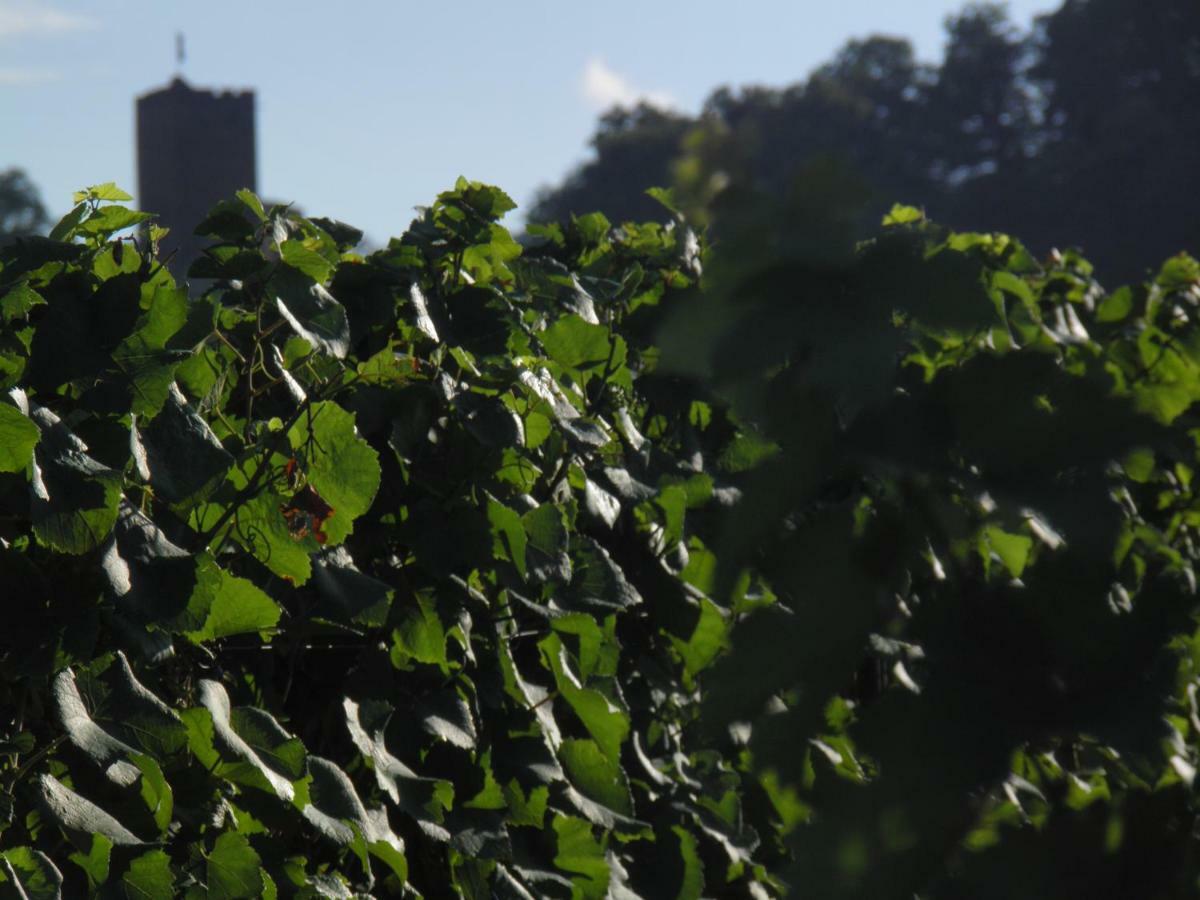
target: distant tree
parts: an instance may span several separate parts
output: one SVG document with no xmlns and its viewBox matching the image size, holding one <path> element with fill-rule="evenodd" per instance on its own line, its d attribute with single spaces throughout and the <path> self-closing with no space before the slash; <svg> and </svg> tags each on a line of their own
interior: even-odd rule
<svg viewBox="0 0 1200 900">
<path fill-rule="evenodd" d="M 956 185 L 991 174 L 1024 158 L 1030 117 L 1030 92 L 1021 79 L 1020 64 L 1026 48 L 1022 36 L 1011 22 L 1003 4 L 975 4 L 946 20 L 947 48 L 933 84 L 928 89 L 924 125 L 932 139 L 927 143 L 928 163 L 936 177 Z"/>
<path fill-rule="evenodd" d="M 529 216 L 531 221 L 554 221 L 601 209 L 615 221 L 658 219 L 663 217 L 663 207 L 643 193 L 647 188 L 671 183 L 671 162 L 679 155 L 682 138 L 694 122 L 690 117 L 642 103 L 633 108 L 615 108 L 603 115 L 592 141 L 595 157 L 575 170 L 559 188 L 543 190 L 535 200 Z"/>
<path fill-rule="evenodd" d="M 935 74 L 930 67 L 917 63 L 911 43 L 904 39 L 877 36 L 861 41 L 850 41 L 830 62 L 815 71 L 802 92 L 800 123 L 813 133 L 815 154 L 840 157 L 868 179 L 881 204 L 889 205 L 899 197 L 927 197 L 930 187 L 918 146 L 925 93 Z"/>
<path fill-rule="evenodd" d="M 755 216 L 768 197 L 781 222 L 798 218 L 813 221 L 829 217 L 845 222 L 872 223 L 897 198 L 925 198 L 932 187 L 918 154 L 910 151 L 919 129 L 924 86 L 932 79 L 929 69 L 916 62 L 910 43 L 897 38 L 877 37 L 851 42 L 806 81 L 781 90 L 757 87 L 736 92 L 720 88 L 707 101 L 698 126 L 685 140 L 685 155 L 674 168 L 679 202 L 691 219 L 712 226 L 715 238 L 721 234 L 721 218 Z"/>
<path fill-rule="evenodd" d="M 916 200 L 929 194 L 929 182 L 914 143 L 921 126 L 919 113 L 925 88 L 933 79 L 932 69 L 917 62 L 910 42 L 895 37 L 874 37 L 848 43 L 833 60 L 816 71 L 808 81 L 782 90 L 753 87 L 738 91 L 719 89 L 708 99 L 698 121 L 644 106 L 631 111 L 617 110 L 603 117 L 593 143 L 597 158 L 577 168 L 559 188 L 542 191 L 529 218 L 535 222 L 598 208 L 617 221 L 662 215 L 643 190 L 654 185 L 677 185 L 689 217 L 705 222 L 709 204 L 729 183 L 781 197 L 791 192 L 797 179 L 833 160 L 864 176 L 855 195 L 874 198 L 873 207 L 886 208 L 898 196 Z"/>
<path fill-rule="evenodd" d="M 11 168 L 0 173 L 0 238 L 33 234 L 43 231 L 49 224 L 47 212 L 42 203 L 37 189 L 22 169 Z"/>
<path fill-rule="evenodd" d="M 1194 0 L 1066 0 L 1058 11 L 1040 17 L 1031 33 L 1015 28 L 1002 3 L 972 3 L 946 20 L 946 55 L 937 67 L 918 62 L 908 40 L 880 35 L 850 42 L 803 81 L 784 87 L 720 88 L 711 95 L 696 121 L 646 108 L 605 117 L 594 141 L 598 158 L 574 171 L 562 187 L 543 191 L 532 217 L 535 221 L 596 208 L 619 220 L 658 213 L 642 191 L 651 184 L 672 185 L 680 208 L 719 237 L 721 216 L 742 216 L 766 197 L 783 202 L 783 218 L 814 213 L 814 204 L 828 204 L 839 220 L 874 221 L 896 201 L 920 205 L 932 216 L 953 226 L 1020 233 L 1039 255 L 1063 240 L 1104 261 L 1100 274 L 1106 281 L 1139 280 L 1167 246 L 1181 249 L 1200 247 L 1200 218 L 1194 212 L 1200 182 L 1200 4 Z"/>
<path fill-rule="evenodd" d="M 1006 231 L 1021 229 L 1025 224 L 1025 211 L 1038 202 L 1028 180 L 1028 158 L 1036 152 L 1036 93 L 1027 76 L 1029 49 L 1026 37 L 1012 24 L 1002 3 L 973 4 L 945 21 L 947 40 L 944 58 L 926 94 L 920 137 L 914 142 L 930 176 L 938 185 L 937 197 L 919 198 L 941 218 L 960 226 Z"/>
<path fill-rule="evenodd" d="M 1059 10 L 1039 19 L 1036 28 L 1037 63 L 1032 72 L 1045 96 L 1046 145 L 1037 176 L 1055 202 L 1045 204 L 1032 235 L 1055 234 L 1079 241 L 1090 255 L 1108 260 L 1108 277 L 1123 279 L 1140 275 L 1154 260 L 1156 246 L 1193 247 L 1200 243 L 1200 219 L 1195 212 L 1195 199 L 1200 193 L 1200 8 L 1194 0 L 1144 0 L 1133 5 L 1122 0 L 1067 0 Z"/>
</svg>

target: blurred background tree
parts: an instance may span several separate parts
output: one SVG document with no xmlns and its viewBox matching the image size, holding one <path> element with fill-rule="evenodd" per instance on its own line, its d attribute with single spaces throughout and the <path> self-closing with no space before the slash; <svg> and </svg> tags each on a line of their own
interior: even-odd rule
<svg viewBox="0 0 1200 900">
<path fill-rule="evenodd" d="M 1115 0 L 1069 0 L 1024 33 L 1011 22 L 1003 3 L 973 3 L 946 21 L 946 51 L 938 66 L 918 62 L 907 39 L 878 36 L 852 41 L 804 81 L 780 88 L 717 89 L 694 119 L 644 106 L 605 115 L 593 143 L 596 157 L 573 172 L 560 187 L 544 190 L 529 216 L 534 223 L 599 209 L 617 221 L 655 214 L 642 194 L 648 186 L 673 185 L 681 208 L 721 237 L 720 216 L 713 213 L 717 197 L 730 189 L 773 196 L 812 196 L 815 191 L 794 186 L 835 161 L 858 176 L 855 192 L 861 223 L 872 225 L 896 201 L 914 204 L 954 227 L 1022 234 L 1037 253 L 1049 250 L 1051 240 L 1071 242 L 1102 263 L 1101 276 L 1112 281 L 1140 278 L 1166 248 L 1182 249 L 1200 244 L 1200 220 L 1192 201 L 1200 187 L 1200 115 L 1200 5 L 1190 0 L 1153 0 L 1133 5 Z"/>
<path fill-rule="evenodd" d="M 39 193 L 24 171 L 18 168 L 10 168 L 0 173 L 0 239 L 36 234 L 45 230 L 49 223 L 47 212 L 41 201 Z"/>
<path fill-rule="evenodd" d="M 1200 244 L 1200 219 L 1195 206 L 1200 179 L 1200 4 L 1178 0 L 1149 0 L 1135 4 L 1104 0 L 1068 0 L 1059 11 L 1040 20 L 1032 40 L 1035 58 L 1031 71 L 1044 105 L 1040 125 L 1043 148 L 1033 180 L 1046 189 L 1046 200 L 1028 216 L 1027 233 L 1036 241 L 1054 231 L 1078 237 L 1094 258 L 1109 257 L 1126 272 L 1139 275 L 1153 255 L 1152 245 L 1177 251 Z"/>
<path fill-rule="evenodd" d="M 591 142 L 596 157 L 577 168 L 560 186 L 543 190 L 535 200 L 531 219 L 540 222 L 559 221 L 570 216 L 603 209 L 612 218 L 618 221 L 657 219 L 663 208 L 637 187 L 668 184 L 671 177 L 670 168 L 684 136 L 694 123 L 689 117 L 641 103 L 632 109 L 614 108 L 602 116 Z"/>
</svg>

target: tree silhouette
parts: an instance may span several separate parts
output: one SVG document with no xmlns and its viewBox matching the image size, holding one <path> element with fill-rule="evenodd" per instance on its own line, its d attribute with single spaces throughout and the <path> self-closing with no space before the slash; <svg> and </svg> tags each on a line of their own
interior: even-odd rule
<svg viewBox="0 0 1200 900">
<path fill-rule="evenodd" d="M 1192 199 L 1200 193 L 1200 115 L 1200 5 L 1190 0 L 1151 0 L 1133 5 L 1117 0 L 1069 0 L 1025 34 L 1013 25 L 1002 3 L 973 3 L 946 20 L 947 49 L 939 66 L 922 64 L 904 38 L 876 36 L 850 42 L 806 79 L 785 87 L 718 88 L 695 119 L 644 108 L 607 114 L 593 142 L 597 157 L 574 172 L 562 187 L 543 191 L 531 215 L 533 222 L 596 208 L 618 221 L 654 213 L 644 189 L 671 184 L 689 216 L 721 233 L 718 198 L 731 189 L 781 199 L 821 168 L 858 173 L 861 220 L 873 221 L 895 201 L 917 204 L 948 225 L 1022 233 L 1038 254 L 1065 240 L 1102 262 L 1101 276 L 1108 281 L 1140 279 L 1166 246 L 1182 250 L 1200 245 L 1200 223 Z"/>
<path fill-rule="evenodd" d="M 1054 199 L 1029 221 L 1029 233 L 1038 237 L 1053 232 L 1078 241 L 1091 256 L 1105 258 L 1116 277 L 1139 275 L 1154 260 L 1152 246 L 1182 249 L 1200 244 L 1200 219 L 1194 212 L 1194 199 L 1200 189 L 1200 115 L 1200 5 L 1182 0 L 1148 0 L 1135 4 L 1101 0 L 1068 0 L 1058 11 L 1039 20 L 1035 36 L 1037 60 L 1032 72 L 1045 98 L 1045 147 L 1035 178 Z"/>
<path fill-rule="evenodd" d="M 691 123 L 688 117 L 645 104 L 629 109 L 616 108 L 603 115 L 592 143 L 596 156 L 594 160 L 583 165 L 558 188 L 543 191 L 534 202 L 530 215 L 532 221 L 556 221 L 602 209 L 616 220 L 642 220 L 662 217 L 663 208 L 644 194 L 645 187 L 670 183 L 670 165 L 680 151 L 680 143 Z"/>
<path fill-rule="evenodd" d="M 18 168 L 11 168 L 0 173 L 0 238 L 33 234 L 45 229 L 48 224 L 48 217 L 37 190 L 24 171 Z"/>
</svg>

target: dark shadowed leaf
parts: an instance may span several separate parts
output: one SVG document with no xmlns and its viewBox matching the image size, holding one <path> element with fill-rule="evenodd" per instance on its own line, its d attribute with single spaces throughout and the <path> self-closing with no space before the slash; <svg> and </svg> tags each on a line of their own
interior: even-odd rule
<svg viewBox="0 0 1200 900">
<path fill-rule="evenodd" d="M 92 720 L 82 700 L 72 671 L 68 669 L 59 673 L 52 684 L 57 723 L 67 734 L 73 743 L 97 764 L 109 779 L 122 786 L 129 786 L 137 780 L 140 774 L 139 769 L 130 759 L 137 753 L 134 749 L 108 733 Z"/>
<path fill-rule="evenodd" d="M 423 729 L 432 736 L 464 749 L 471 750 L 475 748 L 477 737 L 476 728 L 470 708 L 462 697 L 452 689 L 444 689 L 426 700 L 416 711 Z"/>
<path fill-rule="evenodd" d="M 201 491 L 229 468 L 233 460 L 207 423 L 189 404 L 178 388 L 173 386 L 160 413 L 140 429 L 141 442 L 144 446 L 151 485 L 171 502 L 182 501 Z"/>
<path fill-rule="evenodd" d="M 131 618 L 142 623 L 163 622 L 183 611 L 195 583 L 195 559 L 184 550 L 171 542 L 149 518 L 126 501 L 122 501 L 113 531 L 101 558 L 101 566 L 118 609 Z"/>
<path fill-rule="evenodd" d="M 378 785 L 404 812 L 415 819 L 425 833 L 441 841 L 449 840 L 450 834 L 442 824 L 445 810 L 452 804 L 454 789 L 449 782 L 420 776 L 389 752 L 384 741 L 384 732 L 392 711 L 391 705 L 377 701 L 364 701 L 361 705 L 347 697 L 343 703 L 348 729 L 354 745 L 373 768 Z"/>
<path fill-rule="evenodd" d="M 283 765 L 269 755 L 264 759 L 235 726 L 237 721 L 242 721 L 244 717 L 235 718 L 228 694 L 220 683 L 204 679 L 199 685 L 199 700 L 211 717 L 212 745 L 220 754 L 232 762 L 244 762 L 256 776 L 255 780 L 260 787 L 273 792 L 282 800 L 290 802 L 296 793 L 291 779 L 276 768 L 291 768 L 296 750 L 289 746 L 282 757 Z M 265 738 L 261 728 L 253 728 L 250 736 L 261 743 L 268 743 L 285 733 L 276 723 Z M 256 720 L 251 723 L 258 727 L 262 721 Z M 287 742 L 283 739 L 276 746 Z M 265 747 L 269 751 L 274 747 Z"/>
<path fill-rule="evenodd" d="M 86 713 L 96 725 L 120 741 L 136 749 L 139 753 L 162 759 L 174 754 L 187 743 L 186 729 L 176 712 L 137 680 L 124 654 L 118 651 L 113 662 L 99 673 L 92 666 L 78 673 L 79 689 L 87 707 Z M 65 680 L 70 670 L 64 670 L 55 681 Z"/>
<path fill-rule="evenodd" d="M 313 570 L 313 583 L 324 602 L 319 611 L 321 615 L 335 620 L 382 627 L 386 620 L 392 597 L 392 589 L 386 584 L 358 571 L 346 550 L 339 547 L 324 552 L 316 558 Z"/>
<path fill-rule="evenodd" d="M 350 328 L 345 309 L 320 283 L 290 267 L 284 267 L 272 279 L 270 286 L 276 298 L 276 307 L 293 331 L 321 352 L 340 359 L 345 357 L 349 350 Z"/>
<path fill-rule="evenodd" d="M 366 809 L 349 778 L 341 768 L 321 757 L 309 756 L 311 781 L 308 787 L 310 803 L 303 808 L 304 817 L 327 839 L 340 846 L 348 846 L 364 841 L 368 851 L 382 860 L 403 877 L 406 869 L 404 858 L 404 843 L 391 829 L 385 809 Z"/>
<path fill-rule="evenodd" d="M 624 609 L 642 602 L 641 596 L 622 570 L 600 543 L 589 537 L 581 536 L 572 540 L 570 556 L 572 564 L 570 584 L 556 602 L 562 609 L 585 610 L 601 615 L 604 610 Z"/>
<path fill-rule="evenodd" d="M 55 415 L 45 408 L 32 407 L 30 415 L 43 435 L 34 455 L 31 511 L 35 532 L 42 543 L 64 553 L 80 554 L 100 546 L 116 522 L 121 495 L 122 480 L 119 473 L 98 462 L 86 453 L 87 446 L 68 430 Z"/>
<path fill-rule="evenodd" d="M 101 834 L 118 846 L 141 845 L 145 843 L 135 835 L 110 814 L 95 804 L 66 787 L 52 775 L 42 774 L 37 777 L 35 787 L 40 806 L 48 820 L 61 827 L 77 845 L 91 848 L 91 835 Z"/>
<path fill-rule="evenodd" d="M 526 559 L 529 575 L 538 581 L 552 581 L 569 584 L 572 574 L 571 560 L 568 550 L 569 538 L 564 511 L 554 504 L 546 503 L 522 515 L 522 520 L 527 536 Z"/>
</svg>

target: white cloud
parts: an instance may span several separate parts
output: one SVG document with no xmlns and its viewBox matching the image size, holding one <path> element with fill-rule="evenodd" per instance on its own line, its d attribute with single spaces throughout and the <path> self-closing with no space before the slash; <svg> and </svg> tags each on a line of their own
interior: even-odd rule
<svg viewBox="0 0 1200 900">
<path fill-rule="evenodd" d="M 95 21 L 88 17 L 55 9 L 43 4 L 21 0 L 0 0 L 0 39 L 21 35 L 39 35 L 54 34 L 94 27 Z"/>
<path fill-rule="evenodd" d="M 0 87 L 25 86 L 40 84 L 58 80 L 62 76 L 59 71 L 47 68 L 25 67 L 0 67 Z"/>
<path fill-rule="evenodd" d="M 596 110 L 603 111 L 616 106 L 630 107 L 642 102 L 662 108 L 675 108 L 678 104 L 669 93 L 658 91 L 645 91 L 635 86 L 625 77 L 612 69 L 601 58 L 593 57 L 586 62 L 581 81 L 581 88 L 584 99 Z"/>
</svg>

